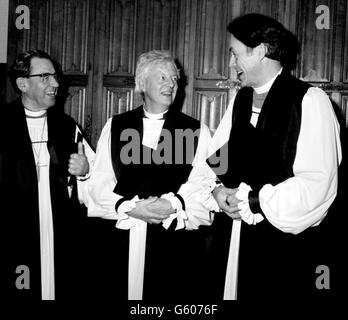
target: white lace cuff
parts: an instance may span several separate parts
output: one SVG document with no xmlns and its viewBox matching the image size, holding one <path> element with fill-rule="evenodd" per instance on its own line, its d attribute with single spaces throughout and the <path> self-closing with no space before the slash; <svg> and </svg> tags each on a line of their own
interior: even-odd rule
<svg viewBox="0 0 348 320">
<path fill-rule="evenodd" d="M 90 171 L 83 176 L 76 176 L 76 179 L 79 181 L 85 181 L 89 179 L 91 175 L 91 170 L 88 170 Z"/>
<path fill-rule="evenodd" d="M 238 203 L 238 207 L 240 210 L 239 214 L 240 214 L 243 221 L 250 225 L 250 224 L 254 225 L 264 220 L 264 217 L 259 213 L 254 214 L 250 209 L 248 197 L 250 191 L 252 190 L 250 186 L 242 182 L 239 186 L 237 191 L 236 196 L 238 200 L 242 201 Z"/>
<path fill-rule="evenodd" d="M 130 217 L 127 213 L 136 207 L 136 202 L 139 201 L 139 197 L 135 196 L 130 200 L 125 201 L 118 207 L 117 214 L 117 219 L 116 228 L 126 230 L 128 230 L 134 227 L 139 224 L 141 220 Z"/>
<path fill-rule="evenodd" d="M 164 194 L 160 197 L 167 200 L 168 200 L 175 211 L 176 212 L 172 214 L 167 218 L 163 220 L 162 224 L 165 229 L 168 229 L 174 219 L 177 219 L 177 225 L 175 229 L 176 230 L 183 229 L 185 226 L 184 220 L 188 219 L 186 214 L 182 207 L 182 203 L 181 202 L 174 194 L 175 193 L 169 192 L 171 193 Z"/>
</svg>

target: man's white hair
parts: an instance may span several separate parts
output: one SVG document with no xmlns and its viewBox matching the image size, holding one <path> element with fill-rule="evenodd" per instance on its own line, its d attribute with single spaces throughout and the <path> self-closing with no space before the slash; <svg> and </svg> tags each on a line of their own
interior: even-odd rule
<svg viewBox="0 0 348 320">
<path fill-rule="evenodd" d="M 169 51 L 152 50 L 152 51 L 147 52 L 140 55 L 137 62 L 135 76 L 135 92 L 142 92 L 141 88 L 141 84 L 145 79 L 151 67 L 156 64 L 172 63 L 174 67 L 177 72 L 177 76 L 179 77 L 179 70 L 177 67 L 174 59 Z"/>
</svg>

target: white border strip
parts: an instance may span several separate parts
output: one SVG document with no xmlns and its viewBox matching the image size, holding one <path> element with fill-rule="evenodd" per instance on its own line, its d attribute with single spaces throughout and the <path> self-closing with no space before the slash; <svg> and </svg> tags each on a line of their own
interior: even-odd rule
<svg viewBox="0 0 348 320">
<path fill-rule="evenodd" d="M 7 51 L 8 31 L 8 22 L 9 4 L 9 0 L 0 0 L 0 63 L 7 63 Z"/>
</svg>

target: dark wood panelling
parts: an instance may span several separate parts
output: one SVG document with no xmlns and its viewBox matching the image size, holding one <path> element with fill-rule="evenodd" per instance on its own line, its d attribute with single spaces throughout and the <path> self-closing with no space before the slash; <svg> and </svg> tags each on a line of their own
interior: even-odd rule
<svg viewBox="0 0 348 320">
<path fill-rule="evenodd" d="M 20 3 L 29 7 L 30 15 L 30 28 L 14 31 L 10 28 L 11 33 L 16 35 L 16 41 L 10 40 L 11 45 L 9 50 L 14 56 L 24 51 L 32 49 L 40 49 L 45 51 L 51 55 L 51 57 L 59 63 L 64 73 L 64 82 L 61 86 L 60 91 L 64 91 L 62 96 L 67 96 L 65 103 L 65 111 L 75 119 L 82 128 L 87 128 L 87 121 L 91 122 L 91 107 L 92 89 L 90 80 L 92 76 L 89 69 L 90 64 L 89 60 L 94 51 L 93 42 L 93 24 L 90 23 L 91 17 L 91 4 L 93 4 L 93 0 L 66 0 L 62 1 L 52 0 L 27 0 Z M 11 1 L 10 8 L 12 9 L 17 4 Z M 65 93 L 66 89 L 66 85 L 70 86 L 68 94 Z M 15 94 L 11 93 L 10 97 L 13 98 Z"/>
<path fill-rule="evenodd" d="M 136 60 L 141 53 L 153 49 L 170 50 L 176 57 L 178 38 L 179 0 L 154 0 L 146 1 L 128 0 L 121 1 L 107 0 L 96 4 L 96 27 L 97 33 L 96 48 L 93 65 L 93 85 L 95 93 L 93 95 L 93 122 L 92 141 L 95 143 L 108 117 L 119 112 L 135 107 L 142 103 L 140 96 L 134 92 L 134 80 Z M 115 96 L 123 95 L 126 91 L 128 97 L 120 99 Z M 126 108 L 122 102 L 126 100 Z"/>
<path fill-rule="evenodd" d="M 134 92 L 135 63 L 140 54 L 151 49 L 169 50 L 177 59 L 182 71 L 183 78 L 180 99 L 183 103 L 183 112 L 202 120 L 209 125 L 211 129 L 215 129 L 235 91 L 217 88 L 216 83 L 232 76 L 229 66 L 228 50 L 230 37 L 226 28 L 231 19 L 243 13 L 257 12 L 269 15 L 277 19 L 297 35 L 302 46 L 298 65 L 294 73 L 303 79 L 321 87 L 333 97 L 338 98 L 342 114 L 346 117 L 348 74 L 348 18 L 348 4 L 346 0 L 147 0 L 105 0 L 101 1 L 87 0 L 22 0 L 10 0 L 9 55 L 9 63 L 13 63 L 13 57 L 27 49 L 40 48 L 51 54 L 62 66 L 67 82 L 71 86 L 65 108 L 88 132 L 95 146 L 102 128 L 108 117 L 136 107 L 142 103 L 141 97 Z M 15 7 L 20 4 L 27 5 L 30 9 L 31 19 L 30 30 L 16 30 L 11 23 L 17 18 L 14 13 Z M 320 30 L 315 27 L 315 22 L 318 15 L 315 11 L 318 5 L 327 5 L 330 11 L 330 30 Z M 13 91 L 7 89 L 7 101 L 14 97 Z"/>
<path fill-rule="evenodd" d="M 106 123 L 106 120 L 114 115 L 122 113 L 133 109 L 133 99 L 134 101 L 133 95 L 134 91 L 131 89 L 121 88 L 117 88 L 112 87 L 112 88 L 105 88 L 106 104 L 106 116 L 104 120 Z"/>
<path fill-rule="evenodd" d="M 281 0 L 277 1 L 273 1 L 273 5 L 277 5 L 275 14 L 273 14 L 274 18 L 276 19 L 283 24 L 286 28 L 290 30 L 291 32 L 296 33 L 298 20 L 298 0 L 291 0 L 293 1 L 285 0 Z"/>
<path fill-rule="evenodd" d="M 92 140 L 95 144 L 107 119 L 114 115 L 131 109 L 134 105 L 134 91 L 135 55 L 135 32 L 137 20 L 137 11 L 138 5 L 137 1 L 117 1 L 109 0 L 97 5 L 96 21 L 99 34 L 96 47 L 100 49 L 95 52 L 94 85 L 96 89 L 96 93 L 93 98 L 94 106 L 94 116 Z"/>
<path fill-rule="evenodd" d="M 345 21 L 345 27 L 342 31 L 337 42 L 341 44 L 339 47 L 340 51 L 338 52 L 343 53 L 342 58 L 336 65 L 337 72 L 338 74 L 340 69 L 339 67 L 343 65 L 343 75 L 342 80 L 346 83 L 348 83 L 348 60 L 347 62 L 348 56 L 348 2 L 342 0 L 338 3 L 340 3 L 340 7 L 338 7 L 337 13 L 340 14 L 340 18 L 337 25 L 341 25 L 341 22 Z M 344 17 L 341 12 L 345 13 Z M 341 40 L 341 42 L 338 41 Z"/>
<path fill-rule="evenodd" d="M 197 27 L 198 33 L 196 57 L 195 61 L 196 69 L 195 75 L 197 79 L 226 79 L 228 76 L 228 63 L 226 56 L 228 45 L 226 38 L 226 27 L 229 19 L 228 12 L 229 14 L 228 5 L 229 1 L 224 1 L 204 0 L 199 2 L 198 11 L 198 23 Z"/>
<path fill-rule="evenodd" d="M 75 119 L 75 121 L 82 125 L 83 129 L 85 124 L 84 122 L 86 117 L 86 88 L 84 87 L 70 87 L 68 93 L 69 93 L 65 103 L 64 108 L 65 112 L 70 115 Z"/>
<path fill-rule="evenodd" d="M 195 90 L 196 107 L 193 110 L 193 116 L 203 122 L 213 131 L 216 129 L 226 109 L 228 98 L 228 91 L 217 91 L 199 90 Z"/>
<path fill-rule="evenodd" d="M 333 81 L 337 83 L 343 82 L 348 80 L 348 73 L 347 62 L 345 57 L 347 57 L 348 50 L 347 46 L 348 26 L 347 13 L 348 15 L 348 2 L 345 0 L 335 0 L 336 8 L 333 20 L 331 25 L 334 31 L 333 57 L 333 62 L 332 60 L 333 68 Z"/>
<path fill-rule="evenodd" d="M 135 58 L 134 55 L 135 33 L 136 15 L 137 3 L 134 1 L 106 1 L 106 13 L 104 17 L 105 21 L 105 32 L 106 48 L 104 57 L 106 62 L 104 66 L 104 74 L 125 75 L 133 76 L 134 72 L 134 62 Z"/>
<path fill-rule="evenodd" d="M 316 13 L 316 8 L 320 5 L 325 5 L 329 7 L 330 13 L 330 22 L 332 22 L 335 10 L 335 1 L 331 0 L 323 0 L 305 1 L 301 0 L 299 10 L 299 35 L 301 46 L 301 51 L 306 54 L 301 54 L 299 70 L 299 76 L 303 81 L 320 82 L 328 82 L 332 80 L 333 76 L 332 60 L 333 56 L 333 28 L 325 29 L 318 29 L 316 23 L 318 16 Z"/>
<path fill-rule="evenodd" d="M 348 126 L 348 89 L 345 91 L 340 91 L 342 92 L 334 91 L 329 91 L 327 92 L 334 104 L 334 107 L 338 107 L 340 115 L 339 115 L 341 124 L 347 128 Z"/>
<path fill-rule="evenodd" d="M 60 55 L 61 57 L 63 71 L 75 74 L 87 74 L 88 62 L 88 49 L 90 46 L 90 39 L 91 41 L 89 26 L 90 2 L 89 0 L 82 0 L 76 1 L 64 0 L 62 11 L 63 9 L 62 33 L 63 31 L 62 39 L 62 43 Z M 57 2 L 56 6 L 57 10 L 61 10 Z"/>
<path fill-rule="evenodd" d="M 30 11 L 30 29 L 22 29 L 22 32 L 20 32 L 20 41 L 18 44 L 18 51 L 20 52 L 25 51 L 30 49 L 34 49 L 38 48 L 50 53 L 51 45 L 50 47 L 51 42 L 52 20 L 52 1 L 46 0 L 41 0 L 37 1 L 33 0 L 24 0 L 21 4 L 28 6 Z"/>
<path fill-rule="evenodd" d="M 346 128 L 348 127 L 348 92 L 346 92 L 342 94 L 341 110 L 343 115 L 344 115 Z"/>
<path fill-rule="evenodd" d="M 75 74 L 87 74 L 88 63 L 87 59 L 89 50 L 91 49 L 91 38 L 89 26 L 90 14 L 90 6 L 91 0 L 66 0 L 62 1 L 50 0 L 42 0 L 38 1 L 32 0 L 27 0 L 22 3 L 28 6 L 30 11 L 30 27 L 28 30 L 24 29 L 19 33 L 18 46 L 18 52 L 25 51 L 31 49 L 41 49 L 52 55 L 52 57 L 60 63 L 64 72 Z"/>
<path fill-rule="evenodd" d="M 184 94 L 185 96 L 183 103 L 182 111 L 188 114 L 192 115 L 194 72 L 194 63 L 193 63 L 195 55 L 196 30 L 197 10 L 196 12 L 197 4 L 197 0 L 190 1 L 180 1 L 179 23 L 178 27 L 177 44 L 178 44 L 177 48 L 176 55 L 180 64 L 181 71 L 185 86 Z"/>
<path fill-rule="evenodd" d="M 241 13 L 259 13 L 267 15 L 272 15 L 275 13 L 272 9 L 275 1 L 271 0 L 265 0 L 261 1 L 253 0 L 245 0 L 247 1 L 242 1 L 242 4 Z"/>
<path fill-rule="evenodd" d="M 195 40 L 196 45 L 193 59 L 194 69 L 191 75 L 193 86 L 192 104 L 188 106 L 187 112 L 194 117 L 206 123 L 211 130 L 216 129 L 217 125 L 226 109 L 228 101 L 228 94 L 226 90 L 219 89 L 217 86 L 218 81 L 228 79 L 230 73 L 228 52 L 229 44 L 229 38 L 227 34 L 227 25 L 233 14 L 239 15 L 240 1 L 233 2 L 222 0 L 217 1 L 209 0 L 197 1 L 196 31 Z"/>
<path fill-rule="evenodd" d="M 177 48 L 177 37 L 179 14 L 179 0 L 155 0 L 141 1 L 137 1 L 138 8 L 137 13 L 137 32 L 135 49 L 136 57 L 145 51 L 153 49 L 164 50 L 168 50 L 175 53 Z"/>
</svg>

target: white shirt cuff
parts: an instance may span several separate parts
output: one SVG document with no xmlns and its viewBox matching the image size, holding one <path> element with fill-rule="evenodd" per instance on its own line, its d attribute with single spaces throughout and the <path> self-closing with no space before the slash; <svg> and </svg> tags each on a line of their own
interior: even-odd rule
<svg viewBox="0 0 348 320">
<path fill-rule="evenodd" d="M 84 181 L 90 178 L 91 174 L 91 169 L 88 173 L 83 176 L 76 176 L 76 179 L 79 181 Z"/>
<path fill-rule="evenodd" d="M 218 183 L 215 181 L 211 183 L 208 188 L 201 193 L 200 198 L 204 206 L 210 211 L 219 212 L 220 210 L 219 206 L 214 197 L 212 194 L 212 191 L 217 187 L 224 184 L 220 183 Z"/>
<path fill-rule="evenodd" d="M 117 214 L 117 219 L 116 228 L 126 230 L 128 230 L 138 225 L 144 221 L 142 221 L 129 216 L 127 213 L 136 207 L 136 202 L 139 201 L 139 197 L 137 195 L 130 200 L 125 201 L 118 207 Z"/>
<path fill-rule="evenodd" d="M 236 195 L 237 199 L 242 201 L 238 203 L 238 207 L 240 210 L 238 213 L 240 214 L 243 221 L 250 225 L 255 225 L 265 219 L 264 218 L 261 213 L 258 213 L 254 214 L 250 209 L 248 197 L 250 191 L 252 190 L 250 186 L 242 182 L 239 186 Z"/>
<path fill-rule="evenodd" d="M 165 229 L 169 228 L 174 219 L 177 219 L 177 225 L 175 229 L 176 230 L 182 229 L 186 227 L 184 221 L 188 219 L 186 214 L 182 207 L 182 203 L 181 202 L 174 194 L 175 193 L 169 192 L 171 193 L 164 194 L 160 197 L 167 200 L 168 200 L 175 211 L 176 212 L 172 214 L 167 218 L 162 221 L 162 224 Z"/>
</svg>

